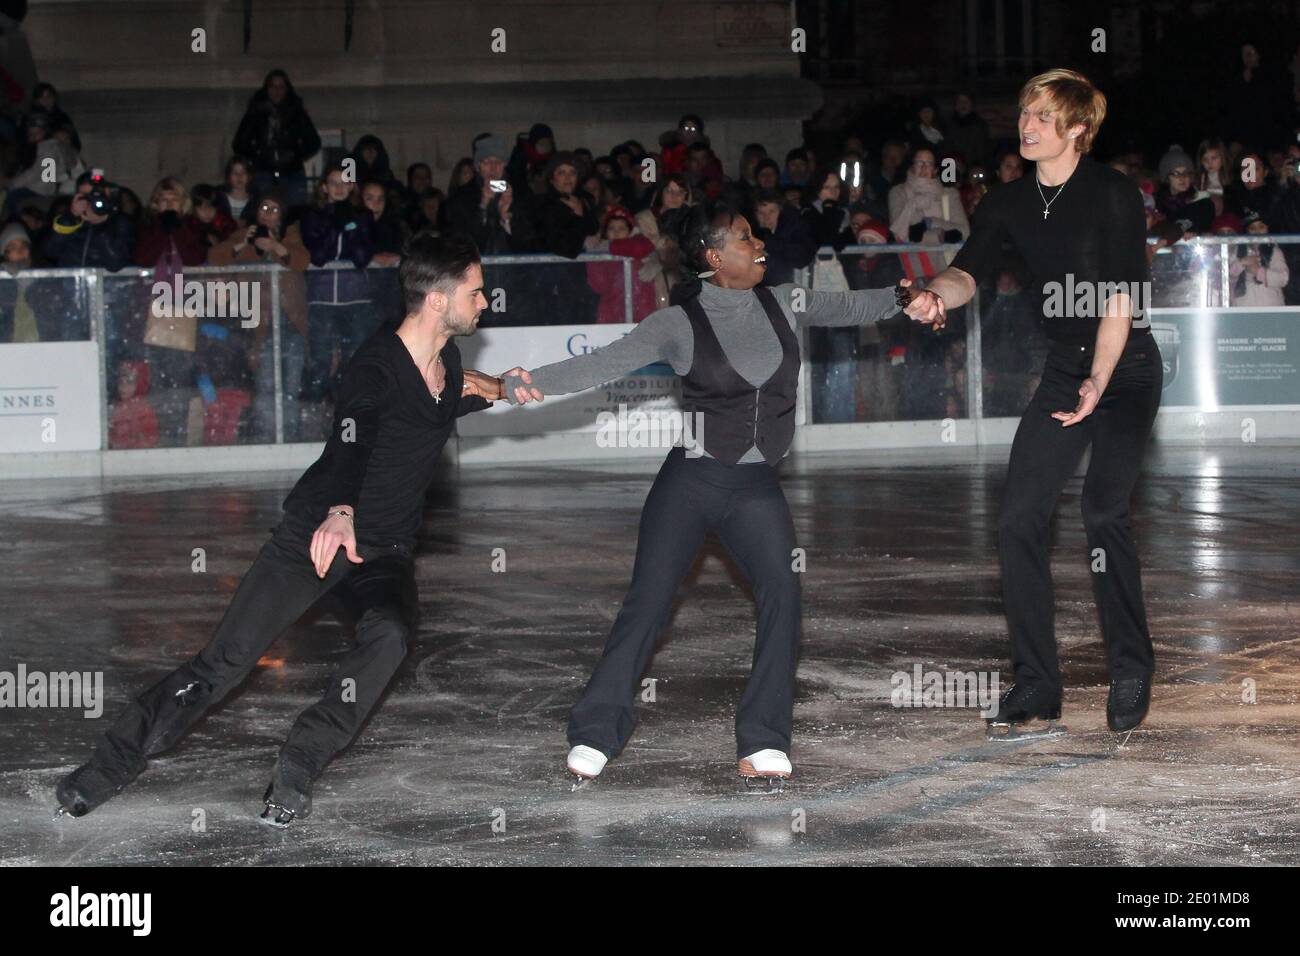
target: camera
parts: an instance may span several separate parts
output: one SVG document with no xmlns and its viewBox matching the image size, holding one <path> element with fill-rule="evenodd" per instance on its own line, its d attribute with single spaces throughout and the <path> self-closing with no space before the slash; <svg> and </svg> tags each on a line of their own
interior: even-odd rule
<svg viewBox="0 0 1300 956">
<path fill-rule="evenodd" d="M 108 216 L 116 211 L 116 201 L 110 189 L 110 185 L 100 170 L 95 170 L 89 180 L 91 187 L 90 191 L 85 194 L 89 210 L 98 216 Z"/>
<path fill-rule="evenodd" d="M 269 227 L 263 224 L 259 224 L 254 233 L 254 240 L 264 238 L 270 238 L 270 232 Z"/>
</svg>

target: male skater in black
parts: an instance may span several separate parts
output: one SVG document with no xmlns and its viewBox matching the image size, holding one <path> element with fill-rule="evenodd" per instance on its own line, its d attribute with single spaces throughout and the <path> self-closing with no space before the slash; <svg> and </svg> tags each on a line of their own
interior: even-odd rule
<svg viewBox="0 0 1300 956">
<path fill-rule="evenodd" d="M 1083 75 L 1059 68 L 1030 79 L 1020 93 L 1020 153 L 1037 167 L 1017 181 L 990 192 L 977 209 L 971 235 L 951 265 L 911 300 L 906 312 L 917 320 L 942 325 L 946 311 L 967 302 L 996 265 L 1004 240 L 1016 249 L 1043 288 L 1093 290 L 1093 305 L 1046 317 L 1045 328 L 1052 343 L 1039 386 L 1023 415 L 1013 443 L 999 522 L 999 541 L 1004 602 L 1010 632 L 1015 680 L 991 723 L 1008 727 L 1040 718 L 1054 721 L 1061 713 L 1061 681 L 1055 640 L 1049 526 L 1057 499 L 1090 444 L 1091 457 L 1083 487 L 1082 510 L 1090 554 L 1104 558 L 1091 575 L 1112 678 L 1106 716 L 1112 731 L 1128 733 L 1140 724 L 1148 711 L 1154 657 L 1144 606 L 1139 560 L 1129 525 L 1129 503 L 1160 402 L 1163 372 L 1161 357 L 1143 312 L 1149 281 L 1142 196 L 1130 180 L 1087 155 L 1106 113 L 1106 98 Z"/>
<path fill-rule="evenodd" d="M 473 334 L 485 302 L 479 255 L 473 243 L 418 235 L 407 245 L 398 272 L 407 315 L 399 327 L 376 332 L 354 355 L 343 378 L 330 437 L 319 460 L 307 470 L 284 501 L 284 518 L 245 576 L 213 638 L 196 656 L 137 698 L 102 739 L 90 761 L 64 778 L 55 790 L 62 812 L 80 817 L 122 790 L 144 769 L 148 758 L 171 748 L 204 713 L 243 681 L 279 634 L 335 587 L 357 617 L 356 647 L 340 661 L 323 697 L 299 716 L 282 747 L 261 818 L 278 827 L 310 813 L 312 780 L 352 741 L 405 656 L 418 605 L 412 557 L 424 499 L 440 454 L 458 416 L 486 408 L 500 396 L 500 381 L 462 368 L 455 336 Z"/>
</svg>

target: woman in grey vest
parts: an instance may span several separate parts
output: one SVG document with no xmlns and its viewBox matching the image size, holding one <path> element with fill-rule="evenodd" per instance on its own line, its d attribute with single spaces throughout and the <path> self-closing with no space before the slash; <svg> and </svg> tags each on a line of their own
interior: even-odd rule
<svg viewBox="0 0 1300 956">
<path fill-rule="evenodd" d="M 603 348 L 531 371 L 532 387 L 509 375 L 503 392 L 513 404 L 594 387 L 656 362 L 668 362 L 682 379 L 683 412 L 693 426 L 670 452 L 651 489 L 642 512 L 632 582 L 595 671 L 570 716 L 568 769 L 581 780 L 593 779 L 625 745 L 635 724 L 634 695 L 669 615 L 676 588 L 693 563 L 707 532 L 714 531 L 751 585 L 758 608 L 757 640 L 750 677 L 736 715 L 738 769 L 747 782 L 777 788 L 791 775 L 790 750 L 793 696 L 801 625 L 800 586 L 796 566 L 794 524 L 775 469 L 793 440 L 800 356 L 796 329 L 801 324 L 860 326 L 894 316 L 910 294 L 902 288 L 826 294 L 786 285 L 764 288 L 765 244 L 753 236 L 749 222 L 733 208 L 721 202 L 692 207 L 681 222 L 678 237 L 684 269 L 699 278 L 674 287 L 674 305 L 651 314 L 626 336 Z"/>
</svg>

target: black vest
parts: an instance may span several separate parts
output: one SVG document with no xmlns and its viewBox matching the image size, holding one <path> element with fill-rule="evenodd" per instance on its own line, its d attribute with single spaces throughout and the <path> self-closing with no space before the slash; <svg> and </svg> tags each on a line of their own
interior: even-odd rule
<svg viewBox="0 0 1300 956">
<path fill-rule="evenodd" d="M 682 305 L 693 330 L 693 356 L 691 368 L 682 379 L 683 410 L 688 413 L 703 413 L 702 444 L 709 455 L 726 464 L 734 464 L 755 444 L 768 463 L 776 464 L 789 448 L 794 434 L 800 361 L 799 342 L 770 289 L 756 286 L 754 290 L 782 347 L 782 359 L 773 375 L 757 389 L 738 373 L 729 362 L 696 295 Z"/>
</svg>

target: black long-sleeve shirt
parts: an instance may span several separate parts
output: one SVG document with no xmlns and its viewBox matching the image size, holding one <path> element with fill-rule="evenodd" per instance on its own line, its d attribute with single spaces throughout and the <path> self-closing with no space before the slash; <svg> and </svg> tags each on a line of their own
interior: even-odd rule
<svg viewBox="0 0 1300 956">
<path fill-rule="evenodd" d="M 320 458 L 306 471 L 285 500 L 283 509 L 316 525 L 325 520 L 329 508 L 336 505 L 352 505 L 358 542 L 382 546 L 394 544 L 413 545 L 419 528 L 425 494 L 435 472 L 437 460 L 457 417 L 489 407 L 491 403 L 477 396 L 462 396 L 463 375 L 459 349 L 451 339 L 440 352 L 446 373 L 440 402 L 435 399 L 401 338 L 390 330 L 373 335 L 356 353 L 345 371 L 334 417 L 334 427 Z"/>
<path fill-rule="evenodd" d="M 971 275 L 978 283 L 989 277 L 999 262 L 1003 241 L 1008 241 L 1026 262 L 1035 279 L 1031 290 L 1044 296 L 1044 330 L 1051 340 L 1083 345 L 1095 341 L 1107 296 L 1102 284 L 1124 283 L 1123 291 L 1143 296 L 1143 308 L 1151 304 L 1141 285 L 1151 280 L 1146 253 L 1143 201 L 1139 190 L 1126 176 L 1084 155 L 1062 189 L 1044 186 L 1041 196 L 1033 172 L 989 192 L 976 208 L 971 234 L 950 265 Z M 1047 299 L 1066 306 L 1065 315 L 1057 314 Z M 1049 215 L 1044 217 L 1044 196 L 1051 202 Z M 1146 328 L 1134 325 L 1133 334 L 1146 334 Z M 1092 294 L 1091 303 L 1079 295 Z"/>
</svg>

